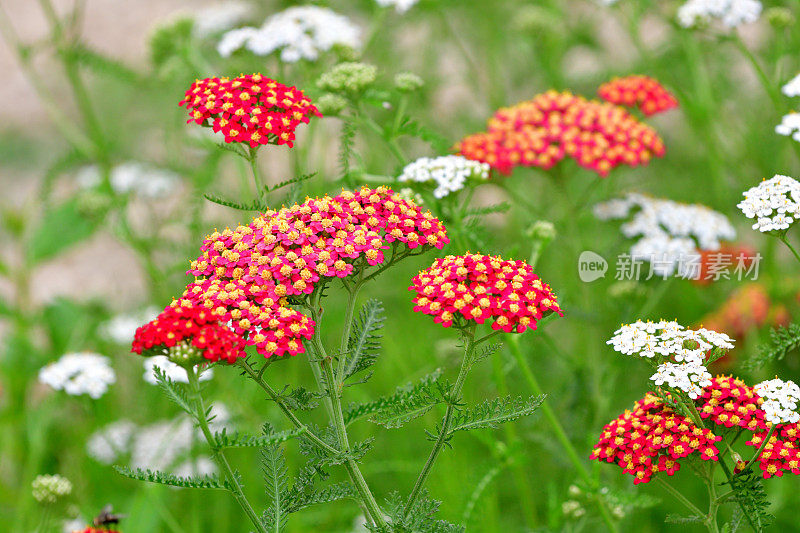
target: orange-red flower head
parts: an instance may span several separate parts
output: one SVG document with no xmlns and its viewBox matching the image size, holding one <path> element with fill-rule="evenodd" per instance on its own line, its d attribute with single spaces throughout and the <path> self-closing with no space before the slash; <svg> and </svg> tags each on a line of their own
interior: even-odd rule
<svg viewBox="0 0 800 533">
<path fill-rule="evenodd" d="M 678 107 L 678 100 L 655 79 L 647 76 L 639 75 L 632 75 L 621 78 L 617 77 L 599 87 L 598 94 L 601 98 L 611 103 L 631 108 L 638 107 L 645 115 L 649 116 Z"/>
<path fill-rule="evenodd" d="M 286 144 L 291 147 L 295 138 L 295 129 L 302 123 L 308 123 L 311 116 L 322 116 L 317 109 L 299 88 L 287 86 L 258 74 L 228 78 L 208 78 L 194 82 L 179 105 L 185 105 L 189 113 L 189 122 L 213 127 L 214 132 L 222 132 L 227 143 L 238 142 L 247 144 L 251 147 L 267 144 Z"/>
<path fill-rule="evenodd" d="M 437 259 L 430 268 L 419 273 L 413 280 L 410 290 L 416 293 L 414 310 L 433 316 L 435 321 L 446 327 L 468 321 L 474 321 L 480 324 L 492 318 L 492 329 L 508 332 L 522 332 L 528 329 L 536 329 L 538 320 L 550 313 L 563 314 L 551 289 L 534 274 L 531 267 L 523 261 L 506 261 L 497 256 L 469 254 L 462 256 L 449 256 Z"/>
<path fill-rule="evenodd" d="M 654 130 L 622 108 L 612 104 L 583 98 L 568 92 L 559 92 L 551 90 L 514 106 L 498 110 L 488 123 L 488 131 L 466 137 L 456 147 L 458 153 L 470 159 L 487 163 L 494 169 L 506 175 L 518 166 L 548 169 L 566 157 L 571 157 L 580 165 L 604 176 L 617 166 L 624 165 L 633 166 L 647 164 L 653 156 L 662 156 L 665 151 L 663 142 Z"/>
</svg>

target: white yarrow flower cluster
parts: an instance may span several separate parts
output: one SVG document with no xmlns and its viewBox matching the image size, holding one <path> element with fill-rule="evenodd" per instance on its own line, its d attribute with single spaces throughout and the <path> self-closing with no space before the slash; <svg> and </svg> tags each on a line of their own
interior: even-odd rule
<svg viewBox="0 0 800 533">
<path fill-rule="evenodd" d="M 354 49 L 361 48 L 361 30 L 347 18 L 327 8 L 315 6 L 299 6 L 290 8 L 269 17 L 260 28 L 246 27 L 232 30 L 224 34 L 217 47 L 219 54 L 224 57 L 228 57 L 237 50 L 244 47 L 257 55 L 268 55 L 279 50 L 281 61 L 291 63 L 304 59 L 312 61 L 316 60 L 322 52 L 328 51 L 337 45 Z"/>
<path fill-rule="evenodd" d="M 762 3 L 758 0 L 689 0 L 680 7 L 678 13 L 679 23 L 684 27 L 691 27 L 701 23 L 707 23 L 714 19 L 720 20 L 725 27 L 735 28 L 743 24 L 755 22 L 759 17 L 763 8 Z"/>
<path fill-rule="evenodd" d="M 51 504 L 68 495 L 72 492 L 72 483 L 65 477 L 56 474 L 54 475 L 38 475 L 34 480 L 32 484 L 32 494 L 35 500 L 41 503 Z"/>
<path fill-rule="evenodd" d="M 39 373 L 39 381 L 57 390 L 62 390 L 71 395 L 88 395 L 94 399 L 98 399 L 106 393 L 110 385 L 116 382 L 116 376 L 107 357 L 94 353 L 83 352 L 65 354 L 57 361 L 49 364 L 41 369 Z"/>
<path fill-rule="evenodd" d="M 711 375 L 703 364 L 696 362 L 685 362 L 677 364 L 670 362 L 666 362 L 658 366 L 657 371 L 650 378 L 657 386 L 661 386 L 665 384 L 670 387 L 687 393 L 690 398 L 697 399 L 702 393 L 704 388 L 711 385 Z"/>
<path fill-rule="evenodd" d="M 141 311 L 117 315 L 100 325 L 99 332 L 103 337 L 117 344 L 124 345 L 128 345 L 133 341 L 135 333 L 138 327 L 154 319 L 159 314 L 160 310 L 154 306 L 150 306 Z"/>
<path fill-rule="evenodd" d="M 607 342 L 616 351 L 625 355 L 634 355 L 649 359 L 658 357 L 671 359 L 678 363 L 703 364 L 708 351 L 714 348 L 729 350 L 733 348 L 733 341 L 728 335 L 703 328 L 695 330 L 687 330 L 681 325 L 674 321 L 659 321 L 655 322 L 638 320 L 632 324 L 622 325 Z"/>
<path fill-rule="evenodd" d="M 154 370 L 158 367 L 172 382 L 188 383 L 188 376 L 185 368 L 169 360 L 167 356 L 158 355 L 144 358 L 143 364 L 144 368 L 144 372 L 143 377 L 146 382 L 153 385 L 157 385 L 158 383 L 155 377 Z M 199 377 L 199 381 L 207 381 L 213 377 L 213 369 L 208 369 L 204 370 Z"/>
<path fill-rule="evenodd" d="M 87 453 L 96 460 L 104 464 L 112 464 L 128 457 L 131 468 L 138 468 L 156 470 L 172 470 L 177 476 L 194 466 L 208 474 L 204 464 L 180 463 L 189 457 L 195 445 L 203 440 L 203 436 L 187 416 L 182 415 L 174 419 L 160 421 L 144 426 L 139 426 L 128 420 L 121 420 L 108 425 L 94 433 L 89 439 L 86 446 Z M 230 411 L 223 405 L 215 404 L 211 409 L 209 426 L 212 432 L 218 432 L 225 428 L 232 430 Z"/>
<path fill-rule="evenodd" d="M 377 4 L 382 7 L 387 7 L 394 6 L 396 11 L 401 14 L 406 12 L 418 2 L 418 0 L 376 0 Z"/>
<path fill-rule="evenodd" d="M 436 198 L 442 198 L 453 192 L 462 190 L 468 180 L 488 180 L 490 168 L 488 164 L 475 161 L 456 155 L 449 155 L 434 158 L 422 157 L 407 165 L 399 177 L 397 181 L 424 183 L 434 182 L 436 186 L 433 193 Z"/>
<path fill-rule="evenodd" d="M 776 175 L 768 180 L 764 180 L 758 185 L 749 189 L 743 193 L 745 199 L 736 205 L 747 218 L 755 218 L 756 222 L 751 227 L 762 232 L 767 232 L 787 229 L 797 218 L 800 211 L 800 182 L 790 177 L 782 175 Z"/>
<path fill-rule="evenodd" d="M 621 226 L 621 230 L 627 238 L 640 237 L 631 247 L 631 259 L 635 261 L 643 260 L 650 262 L 654 274 L 668 276 L 677 271 L 682 276 L 690 277 L 695 274 L 690 267 L 699 261 L 699 250 L 719 250 L 721 240 L 733 240 L 736 235 L 734 228 L 725 216 L 703 205 L 678 203 L 667 199 L 659 199 L 636 193 L 629 193 L 626 197 L 614 199 L 595 205 L 593 209 L 595 215 L 599 220 L 624 219 L 634 212 L 630 220 Z"/>
<path fill-rule="evenodd" d="M 782 87 L 782 91 L 785 96 L 790 97 L 795 97 L 800 96 L 800 74 L 796 76 Z"/>
<path fill-rule="evenodd" d="M 784 136 L 791 136 L 796 141 L 800 142 L 800 113 L 796 112 L 792 112 L 782 117 L 781 123 L 775 127 L 775 132 Z"/>
<path fill-rule="evenodd" d="M 109 177 L 111 187 L 118 194 L 126 194 L 130 193 L 147 198 L 156 198 L 164 196 L 175 190 L 180 180 L 179 176 L 173 172 L 155 167 L 145 163 L 134 161 L 130 161 L 118 165 L 112 168 Z M 95 187 L 101 183 L 102 179 L 100 169 L 96 166 L 88 166 L 80 170 L 75 178 L 80 187 L 86 189 Z"/>
<path fill-rule="evenodd" d="M 800 387 L 792 381 L 784 381 L 778 378 L 765 381 L 754 386 L 754 390 L 764 401 L 761 407 L 765 413 L 765 420 L 773 424 L 778 424 L 795 423 L 800 421 L 800 415 L 796 411 L 798 402 L 800 399 Z"/>
</svg>

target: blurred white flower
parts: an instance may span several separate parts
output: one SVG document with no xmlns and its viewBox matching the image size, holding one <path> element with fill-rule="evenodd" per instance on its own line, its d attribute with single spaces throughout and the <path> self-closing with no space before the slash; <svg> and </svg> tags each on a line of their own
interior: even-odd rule
<svg viewBox="0 0 800 533">
<path fill-rule="evenodd" d="M 208 6 L 198 10 L 193 14 L 195 36 L 203 37 L 217 33 L 231 28 L 238 24 L 252 14 L 252 7 L 249 3 L 234 0 L 230 0 Z"/>
<path fill-rule="evenodd" d="M 41 503 L 51 504 L 68 495 L 72 492 L 72 483 L 65 477 L 56 474 L 54 475 L 38 475 L 34 480 L 32 484 L 32 494 L 35 500 Z"/>
<path fill-rule="evenodd" d="M 111 464 L 117 461 L 119 457 L 126 455 L 129 451 L 132 440 L 137 427 L 131 420 L 123 419 L 108 425 L 93 433 L 86 444 L 87 454 L 99 462 L 106 464 Z"/>
<path fill-rule="evenodd" d="M 488 179 L 490 168 L 488 164 L 470 160 L 462 156 L 454 155 L 448 155 L 434 158 L 422 157 L 407 165 L 398 178 L 399 182 L 435 183 L 434 196 L 438 198 L 442 198 L 453 192 L 461 190 L 469 179 L 479 181 Z"/>
<path fill-rule="evenodd" d="M 377 4 L 382 7 L 387 7 L 394 6 L 396 11 L 401 14 L 406 12 L 418 2 L 418 0 L 376 0 Z"/>
<path fill-rule="evenodd" d="M 696 362 L 684 362 L 677 364 L 670 362 L 666 362 L 658 366 L 656 373 L 649 378 L 658 386 L 666 384 L 670 387 L 686 392 L 690 398 L 695 399 L 699 397 L 703 392 L 703 388 L 711 385 L 711 375 L 703 364 Z"/>
<path fill-rule="evenodd" d="M 754 386 L 754 392 L 765 400 L 761 406 L 765 413 L 765 420 L 770 423 L 777 424 L 795 423 L 800 421 L 800 415 L 796 412 L 798 400 L 800 402 L 800 387 L 792 381 L 784 381 L 776 377 L 771 380 L 764 381 Z"/>
<path fill-rule="evenodd" d="M 794 112 L 783 116 L 781 123 L 775 127 L 775 132 L 784 136 L 791 136 L 796 141 L 800 142 L 800 113 Z"/>
<path fill-rule="evenodd" d="M 61 529 L 63 533 L 74 533 L 77 531 L 84 531 L 86 527 L 86 521 L 82 518 L 79 517 L 67 520 L 62 522 L 62 529 Z"/>
<path fill-rule="evenodd" d="M 758 0 L 689 0 L 680 7 L 678 13 L 679 23 L 684 27 L 692 27 L 699 23 L 707 23 L 714 19 L 720 20 L 725 27 L 734 28 L 746 23 L 756 22 L 762 11 L 762 3 Z"/>
<path fill-rule="evenodd" d="M 735 229 L 724 215 L 700 204 L 685 204 L 665 199 L 659 199 L 636 193 L 630 193 L 624 197 L 611 200 L 595 205 L 593 209 L 595 216 L 601 220 L 631 218 L 621 228 L 622 233 L 628 238 L 641 237 L 630 249 L 631 259 L 649 261 L 654 275 L 669 276 L 677 271 L 681 276 L 692 277 L 692 265 L 699 265 L 699 250 L 718 250 L 722 240 L 733 240 L 736 235 Z"/>
<path fill-rule="evenodd" d="M 169 379 L 175 382 L 188 383 L 188 377 L 185 368 L 172 362 L 165 356 L 154 356 L 145 358 L 143 362 L 144 370 L 143 378 L 148 384 L 157 385 L 154 373 L 154 369 L 157 367 L 163 371 Z M 213 377 L 213 369 L 206 369 L 199 377 L 200 381 L 207 381 Z"/>
<path fill-rule="evenodd" d="M 337 45 L 357 49 L 361 46 L 361 30 L 346 17 L 338 14 L 330 9 L 316 6 L 300 6 L 289 8 L 266 19 L 260 28 L 246 27 L 232 30 L 224 34 L 217 47 L 218 52 L 222 57 L 227 57 L 240 48 L 245 47 L 257 55 L 268 55 L 279 50 L 281 60 L 285 62 L 296 62 L 302 59 L 315 61 L 321 52 L 327 51 Z"/>
<path fill-rule="evenodd" d="M 65 354 L 57 361 L 49 364 L 41 369 L 39 373 L 39 381 L 57 390 L 62 390 L 71 395 L 81 395 L 86 394 L 94 399 L 98 399 L 106 393 L 110 385 L 116 382 L 116 376 L 107 357 L 98 354 L 87 352 Z"/>
<path fill-rule="evenodd" d="M 135 468 L 158 470 L 168 470 L 180 459 L 189 453 L 196 439 L 195 429 L 191 420 L 185 415 L 175 419 L 162 421 L 137 429 L 131 445 L 130 456 L 130 467 Z"/>
<path fill-rule="evenodd" d="M 793 97 L 800 96 L 800 73 L 782 87 L 782 93 L 788 97 Z"/>
<path fill-rule="evenodd" d="M 206 476 L 215 474 L 217 470 L 215 464 L 210 457 L 204 456 L 201 456 L 185 461 L 173 469 L 172 473 L 177 476 L 184 477 Z"/>
<path fill-rule="evenodd" d="M 118 165 L 112 168 L 109 177 L 112 189 L 118 194 L 126 194 L 131 193 L 147 198 L 156 198 L 164 196 L 175 190 L 180 180 L 179 176 L 173 172 L 155 167 L 151 165 L 135 161 L 130 161 Z M 96 165 L 85 167 L 78 172 L 76 180 L 80 187 L 86 189 L 95 187 L 102 182 L 100 170 Z"/>
<path fill-rule="evenodd" d="M 158 308 L 154 306 L 150 306 L 143 310 L 137 312 L 121 314 L 117 315 L 100 325 L 99 332 L 103 337 L 116 343 L 122 345 L 128 345 L 132 343 L 136 329 L 142 325 L 154 319 L 160 312 Z"/>
<path fill-rule="evenodd" d="M 768 180 L 764 180 L 758 185 L 749 189 L 743 193 L 745 199 L 736 205 L 747 218 L 755 218 L 756 221 L 751 228 L 764 232 L 786 229 L 794 222 L 800 212 L 800 183 L 792 178 L 784 175 L 776 175 Z"/>
</svg>

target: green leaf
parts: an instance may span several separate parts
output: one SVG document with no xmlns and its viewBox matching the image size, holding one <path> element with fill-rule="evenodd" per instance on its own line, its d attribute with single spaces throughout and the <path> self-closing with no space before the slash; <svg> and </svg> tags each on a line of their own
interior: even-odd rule
<svg viewBox="0 0 800 533">
<path fill-rule="evenodd" d="M 148 79 L 120 61 L 104 55 L 96 51 L 91 49 L 84 44 L 79 42 L 72 47 L 70 51 L 74 59 L 82 64 L 96 73 L 109 76 L 118 80 L 135 84 L 140 86 L 147 83 Z"/>
<path fill-rule="evenodd" d="M 666 523 L 678 524 L 699 523 L 703 523 L 706 517 L 698 516 L 685 516 L 673 514 L 668 514 L 665 518 Z"/>
<path fill-rule="evenodd" d="M 427 489 L 423 489 L 406 517 L 404 511 L 405 500 L 396 492 L 391 493 L 386 506 L 391 522 L 390 528 L 384 528 L 366 525 L 367 529 L 376 533 L 409 533 L 413 532 L 438 533 L 463 533 L 465 530 L 464 526 L 447 522 L 443 520 L 437 520 L 435 516 L 442 502 L 429 498 Z"/>
<path fill-rule="evenodd" d="M 508 211 L 511 207 L 508 202 L 503 202 L 499 203 L 481 207 L 471 208 L 467 210 L 464 216 L 469 217 L 483 216 L 491 214 L 504 213 Z"/>
<path fill-rule="evenodd" d="M 285 404 L 292 410 L 311 410 L 315 408 L 319 405 L 319 398 L 322 396 L 318 393 L 310 391 L 301 386 L 292 389 L 288 395 L 282 395 Z"/>
<path fill-rule="evenodd" d="M 341 356 L 347 356 L 347 362 L 344 377 L 346 379 L 372 366 L 377 359 L 381 345 L 381 335 L 376 332 L 382 329 L 386 318 L 383 305 L 379 300 L 371 299 L 362 306 L 358 318 L 354 321 L 352 333 L 349 340 L 348 353 Z"/>
<path fill-rule="evenodd" d="M 285 501 L 284 494 L 287 489 L 287 478 L 288 472 L 285 460 L 280 445 L 272 444 L 262 448 L 261 455 L 261 461 L 267 499 L 269 505 L 262 516 L 262 522 L 268 530 L 278 533 L 284 530 L 289 513 L 285 510 Z"/>
<path fill-rule="evenodd" d="M 341 179 L 348 180 L 351 174 L 351 161 L 355 153 L 355 143 L 356 127 L 353 119 L 348 117 L 342 117 L 343 123 L 340 138 L 340 145 L 338 157 L 339 161 Z"/>
<path fill-rule="evenodd" d="M 225 199 L 215 195 L 209 194 L 202 195 L 209 201 L 230 208 L 243 211 L 251 211 L 264 212 L 270 209 L 268 205 L 259 200 L 255 200 L 248 204 L 247 204 Z"/>
<path fill-rule="evenodd" d="M 416 137 L 426 142 L 438 153 L 445 153 L 452 152 L 453 143 L 445 137 L 431 129 L 407 117 L 406 116 L 398 129 L 399 134 Z"/>
<path fill-rule="evenodd" d="M 156 366 L 154 369 L 154 374 L 157 384 L 169 399 L 193 418 L 195 420 L 197 415 L 183 388 L 170 379 L 160 367 Z"/>
<path fill-rule="evenodd" d="M 27 256 L 32 263 L 38 263 L 53 257 L 70 247 L 90 237 L 98 226 L 98 221 L 89 219 L 80 212 L 78 208 L 77 200 L 73 199 L 45 212 L 27 244 Z"/>
<path fill-rule="evenodd" d="M 752 370 L 773 362 L 782 360 L 788 353 L 800 347 L 800 324 L 793 323 L 786 327 L 779 327 L 770 331 L 770 340 L 759 347 L 759 353 L 748 360 L 745 365 L 747 369 Z"/>
<path fill-rule="evenodd" d="M 267 435 L 251 435 L 235 433 L 228 434 L 225 428 L 220 432 L 214 433 L 214 439 L 218 446 L 224 448 L 253 447 L 264 447 L 284 442 L 301 434 L 300 430 L 295 429 L 272 433 Z"/>
<path fill-rule="evenodd" d="M 439 369 L 425 376 L 418 382 L 414 384 L 410 383 L 399 388 L 392 394 L 368 403 L 350 405 L 345 414 L 345 422 L 349 424 L 356 420 L 369 416 L 371 421 L 389 428 L 397 428 L 414 419 L 425 414 L 437 404 L 443 402 L 438 381 L 441 376 L 441 370 Z"/>
<path fill-rule="evenodd" d="M 495 428 L 504 423 L 512 421 L 531 414 L 539 407 L 545 397 L 545 395 L 528 397 L 518 396 L 509 396 L 502 398 L 497 398 L 485 401 L 471 408 L 463 409 L 455 413 L 449 433 L 485 428 Z"/>
<path fill-rule="evenodd" d="M 131 469 L 125 466 L 115 465 L 113 467 L 116 472 L 128 478 L 140 481 L 156 483 L 175 487 L 209 489 L 230 490 L 226 482 L 221 481 L 215 476 L 206 475 L 198 477 L 183 477 L 164 472 L 159 471 L 136 469 Z"/>
</svg>

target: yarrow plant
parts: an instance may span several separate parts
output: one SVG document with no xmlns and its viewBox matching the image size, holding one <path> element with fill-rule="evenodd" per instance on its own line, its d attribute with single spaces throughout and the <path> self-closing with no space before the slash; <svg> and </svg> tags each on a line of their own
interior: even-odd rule
<svg viewBox="0 0 800 533">
<path fill-rule="evenodd" d="M 800 182 L 788 176 L 776 175 L 772 178 L 764 180 L 758 185 L 749 189 L 742 194 L 746 198 L 736 205 L 747 218 L 756 219 L 752 227 L 755 230 L 777 236 L 792 252 L 800 262 L 800 255 L 788 241 L 787 233 L 791 225 L 795 222 L 800 211 Z"/>
<path fill-rule="evenodd" d="M 650 262 L 653 273 L 665 277 L 677 272 L 681 276 L 695 279 L 700 272 L 700 252 L 720 250 L 722 240 L 733 240 L 736 236 L 735 229 L 724 215 L 704 206 L 696 204 L 684 204 L 665 199 L 659 199 L 636 193 L 629 193 L 624 197 L 603 202 L 594 206 L 595 217 L 601 220 L 630 219 L 621 226 L 622 234 L 629 238 L 639 238 L 630 248 L 631 259 Z"/>
<path fill-rule="evenodd" d="M 719 507 L 726 503 L 735 503 L 753 528 L 759 531 L 769 519 L 761 481 L 751 468 L 757 463 L 764 479 L 781 475 L 785 470 L 800 474 L 800 460 L 795 444 L 800 416 L 796 411 L 800 390 L 794 383 L 775 379 L 750 387 L 740 379 L 728 376 L 712 377 L 707 367 L 733 348 L 733 341 L 727 335 L 702 328 L 694 330 L 686 329 L 676 322 L 638 322 L 620 327 L 608 342 L 619 354 L 639 356 L 657 369 L 651 378 L 656 388 L 615 420 L 606 425 L 591 458 L 616 464 L 634 477 L 634 485 L 656 479 L 692 511 L 691 520 L 701 522 L 711 531 L 718 531 L 717 516 Z M 702 511 L 661 477 L 662 472 L 671 477 L 688 462 L 708 486 L 710 498 L 708 512 Z M 744 461 L 733 448 L 743 431 L 751 434 L 745 444 L 757 449 L 749 461 Z M 728 491 L 722 495 L 717 493 L 718 485 L 727 485 Z M 718 464 L 725 480 L 720 482 L 716 473 Z"/>
<path fill-rule="evenodd" d="M 643 113 L 648 116 L 664 112 L 674 108 L 678 107 L 678 100 L 655 79 L 647 76 L 637 75 L 631 75 L 621 78 L 617 77 L 599 87 L 598 94 L 601 98 L 611 103 L 628 107 L 637 107 Z"/>
<path fill-rule="evenodd" d="M 67 353 L 57 361 L 49 364 L 41 369 L 39 373 L 39 381 L 57 390 L 62 390 L 68 394 L 74 396 L 87 395 L 96 400 L 102 397 L 108 390 L 110 386 L 116 382 L 116 375 L 110 364 L 110 360 L 102 355 L 90 352 Z"/>
<path fill-rule="evenodd" d="M 622 108 L 609 103 L 586 99 L 568 92 L 558 92 L 552 90 L 514 106 L 498 110 L 488 123 L 488 132 L 467 136 L 456 147 L 458 153 L 470 159 L 487 163 L 502 174 L 509 174 L 516 166 L 549 169 L 566 157 L 573 158 L 580 166 L 592 170 L 604 178 L 613 169 L 621 165 L 633 166 L 646 164 L 654 157 L 663 156 L 665 149 L 662 140 L 655 131 Z"/>
</svg>

